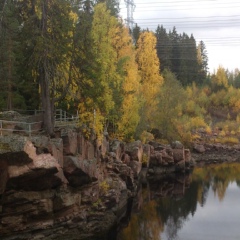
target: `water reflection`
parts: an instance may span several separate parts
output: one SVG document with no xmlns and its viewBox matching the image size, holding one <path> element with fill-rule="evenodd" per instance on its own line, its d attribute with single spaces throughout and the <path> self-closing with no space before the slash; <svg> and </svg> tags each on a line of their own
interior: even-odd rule
<svg viewBox="0 0 240 240">
<path fill-rule="evenodd" d="M 223 164 L 221 165 L 208 166 L 203 168 L 195 168 L 192 174 L 184 176 L 174 176 L 167 179 L 163 179 L 156 181 L 152 180 L 142 187 L 136 200 L 129 225 L 119 233 L 118 240 L 186 240 L 199 239 L 211 240 L 216 239 L 220 240 L 231 239 L 240 239 L 240 232 L 239 228 L 240 224 L 240 164 Z"/>
</svg>

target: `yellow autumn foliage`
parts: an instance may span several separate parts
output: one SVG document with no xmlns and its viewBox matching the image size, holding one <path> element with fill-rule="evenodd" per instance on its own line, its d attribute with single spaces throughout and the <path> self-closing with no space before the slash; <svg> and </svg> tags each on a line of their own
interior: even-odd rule
<svg viewBox="0 0 240 240">
<path fill-rule="evenodd" d="M 157 95 L 158 97 L 163 80 L 162 76 L 159 74 L 160 64 L 159 60 L 157 56 L 156 47 L 156 39 L 155 35 L 151 32 L 145 31 L 140 34 L 137 44 L 137 48 L 136 57 L 140 77 L 141 85 L 141 92 L 142 108 L 144 111 L 145 120 L 147 125 L 152 126 L 152 119 L 153 113 L 157 110 L 158 100 Z"/>
</svg>

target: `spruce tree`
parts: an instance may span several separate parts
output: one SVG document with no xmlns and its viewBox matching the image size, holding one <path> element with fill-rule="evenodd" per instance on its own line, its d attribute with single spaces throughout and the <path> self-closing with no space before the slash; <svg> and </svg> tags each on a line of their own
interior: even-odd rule
<svg viewBox="0 0 240 240">
<path fill-rule="evenodd" d="M 165 69 L 171 69 L 172 67 L 171 60 L 172 54 L 171 56 L 172 46 L 170 40 L 165 28 L 161 25 L 160 27 L 158 24 L 158 26 L 155 33 L 156 34 L 157 42 L 157 55 L 161 62 L 161 67 L 160 71 L 162 72 Z"/>
</svg>

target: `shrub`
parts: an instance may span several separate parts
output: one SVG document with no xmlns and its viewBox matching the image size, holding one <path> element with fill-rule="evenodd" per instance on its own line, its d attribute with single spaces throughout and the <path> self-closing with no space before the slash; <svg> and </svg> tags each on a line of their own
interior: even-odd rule
<svg viewBox="0 0 240 240">
<path fill-rule="evenodd" d="M 145 166 L 147 166 L 148 160 L 148 155 L 145 153 L 143 153 L 142 160 L 142 164 Z"/>
<path fill-rule="evenodd" d="M 149 141 L 154 140 L 154 137 L 152 133 L 145 131 L 143 131 L 140 137 L 140 140 L 143 141 L 141 142 L 145 144 L 146 143 Z"/>
<path fill-rule="evenodd" d="M 225 137 L 221 138 L 217 138 L 216 141 L 223 144 L 238 144 L 239 142 L 238 138 L 234 137 Z"/>
</svg>

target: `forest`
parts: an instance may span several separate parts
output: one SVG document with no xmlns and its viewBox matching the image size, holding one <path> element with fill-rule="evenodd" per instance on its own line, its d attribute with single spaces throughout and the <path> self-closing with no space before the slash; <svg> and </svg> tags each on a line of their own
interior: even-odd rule
<svg viewBox="0 0 240 240">
<path fill-rule="evenodd" d="M 218 141 L 230 143 L 238 143 L 240 115 L 240 70 L 230 71 L 221 66 L 213 73 L 209 74 L 207 49 L 203 41 L 196 42 L 193 35 L 189 36 L 185 33 L 178 33 L 175 27 L 168 32 L 160 22 L 155 31 L 144 29 L 137 25 L 130 31 L 119 16 L 119 0 L 0 0 L 0 111 L 21 109 L 25 110 L 42 109 L 44 114 L 44 126 L 47 133 L 51 136 L 54 132 L 54 112 L 57 107 L 74 113 L 78 111 L 79 115 L 79 125 L 88 137 L 93 131 L 100 139 L 104 131 L 107 131 L 110 137 L 129 141 L 140 138 L 144 142 L 156 138 L 168 142 L 179 140 L 185 143 L 189 143 L 198 137 L 199 129 L 206 134 L 210 135 L 220 130 Z"/>
</svg>

